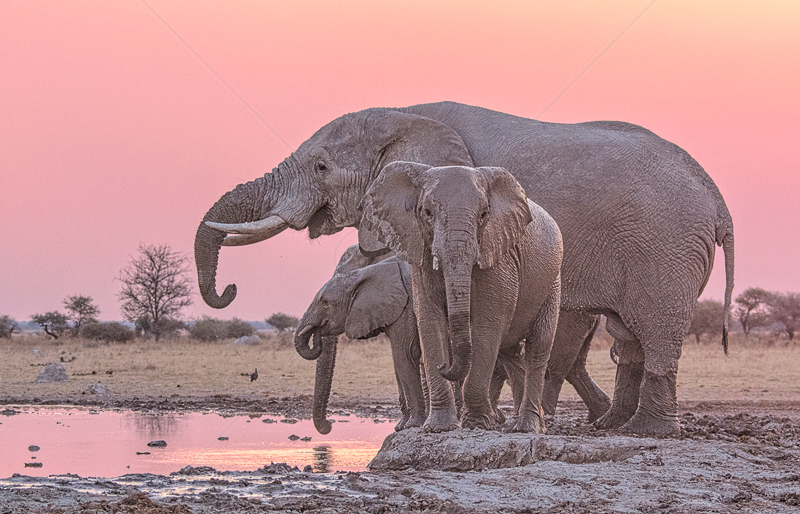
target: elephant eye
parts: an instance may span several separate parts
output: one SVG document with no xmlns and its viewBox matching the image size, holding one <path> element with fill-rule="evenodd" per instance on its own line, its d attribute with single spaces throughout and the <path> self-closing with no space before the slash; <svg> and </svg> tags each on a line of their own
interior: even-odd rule
<svg viewBox="0 0 800 514">
<path fill-rule="evenodd" d="M 318 161 L 315 165 L 315 170 L 318 172 L 325 172 L 329 169 L 328 168 L 324 162 Z"/>
<path fill-rule="evenodd" d="M 423 214 L 426 218 L 430 218 L 429 219 L 433 217 L 433 215 L 430 209 L 426 208 L 424 208 L 423 210 Z"/>
<path fill-rule="evenodd" d="M 486 210 L 483 211 L 480 216 L 480 222 L 483 223 L 487 218 L 489 213 L 487 208 Z"/>
</svg>

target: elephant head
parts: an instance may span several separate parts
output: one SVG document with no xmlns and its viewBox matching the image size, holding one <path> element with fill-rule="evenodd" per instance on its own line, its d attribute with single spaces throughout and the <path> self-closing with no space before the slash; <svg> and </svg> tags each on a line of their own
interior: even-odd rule
<svg viewBox="0 0 800 514">
<path fill-rule="evenodd" d="M 439 368 L 442 375 L 450 381 L 464 380 L 471 366 L 472 345 L 470 324 L 471 282 L 473 267 L 490 268 L 518 244 L 532 219 L 524 190 L 509 172 L 501 168 L 471 168 L 460 166 L 434 168 L 430 166 L 411 162 L 395 162 L 387 165 L 368 190 L 362 201 L 363 217 L 359 231 L 370 231 L 377 240 L 395 250 L 400 257 L 417 267 L 428 267 L 443 275 L 450 340 L 452 347 L 452 365 Z"/>
<path fill-rule="evenodd" d="M 299 354 L 306 359 L 318 359 L 313 407 L 313 421 L 318 431 L 324 434 L 330 432 L 330 423 L 325 419 L 334 368 L 338 335 L 344 333 L 352 339 L 361 339 L 375 336 L 385 327 L 394 323 L 402 314 L 410 299 L 409 285 L 404 285 L 401 273 L 400 266 L 406 264 L 393 259 L 359 269 L 336 274 L 318 293 L 298 324 L 295 340 L 295 346 Z M 314 348 L 309 346 L 310 335 L 314 334 Z"/>
<path fill-rule="evenodd" d="M 472 161 L 464 143 L 455 131 L 443 124 L 426 117 L 384 109 L 370 109 L 340 117 L 322 128 L 272 171 L 254 181 L 242 184 L 223 196 L 206 214 L 197 231 L 195 242 L 195 256 L 198 272 L 198 282 L 202 297 L 210 307 L 225 308 L 236 296 L 236 285 L 228 285 L 221 297 L 217 295 L 215 281 L 220 247 L 250 244 L 270 238 L 287 228 L 298 230 L 307 228 L 312 239 L 324 234 L 333 234 L 347 227 L 358 227 L 361 217 L 358 206 L 369 184 L 389 162 L 406 159 L 436 165 L 471 165 Z"/>
</svg>

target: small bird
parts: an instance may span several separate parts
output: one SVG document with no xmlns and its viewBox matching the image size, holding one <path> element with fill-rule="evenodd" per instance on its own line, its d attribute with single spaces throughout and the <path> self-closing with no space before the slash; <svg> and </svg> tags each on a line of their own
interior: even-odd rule
<svg viewBox="0 0 800 514">
<path fill-rule="evenodd" d="M 256 380 L 258 378 L 258 374 L 257 367 L 254 372 L 251 375 L 250 373 L 250 378 L 251 382 Z"/>
</svg>

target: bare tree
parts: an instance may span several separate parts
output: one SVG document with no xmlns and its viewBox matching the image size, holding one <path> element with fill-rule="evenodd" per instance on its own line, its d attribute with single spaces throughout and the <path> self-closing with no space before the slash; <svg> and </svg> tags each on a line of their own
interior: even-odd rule
<svg viewBox="0 0 800 514">
<path fill-rule="evenodd" d="M 44 314 L 36 314 L 31 317 L 32 321 L 40 325 L 43 329 L 45 333 L 51 336 L 55 339 L 58 339 L 65 331 L 69 329 L 69 321 L 66 315 L 56 311 L 51 311 Z"/>
<path fill-rule="evenodd" d="M 704 300 L 697 302 L 688 333 L 695 336 L 697 343 L 699 343 L 701 334 L 715 335 L 722 333 L 722 321 L 724 317 L 724 307 L 721 302 L 713 300 Z"/>
<path fill-rule="evenodd" d="M 188 257 L 173 251 L 170 246 L 165 244 L 158 246 L 140 244 L 138 257 L 132 259 L 120 273 L 119 280 L 124 284 L 117 298 L 122 302 L 121 311 L 127 321 L 135 322 L 144 318 L 149 321 L 149 329 L 157 341 L 164 332 L 168 320 L 179 317 L 182 309 L 192 304 L 192 284 L 189 278 Z"/>
<path fill-rule="evenodd" d="M 13 333 L 19 330 L 19 325 L 14 319 L 7 315 L 2 315 L 4 316 L 0 316 L 0 338 L 6 338 L 10 339 Z"/>
<path fill-rule="evenodd" d="M 72 335 L 77 337 L 82 327 L 90 323 L 98 323 L 97 317 L 100 312 L 99 308 L 93 303 L 93 299 L 89 296 L 76 295 L 67 297 L 63 302 L 65 308 L 67 312 L 67 317 L 72 323 Z"/>
<path fill-rule="evenodd" d="M 299 323 L 299 319 L 295 317 L 280 312 L 272 315 L 264 321 L 272 326 L 277 329 L 279 333 L 282 333 L 284 330 L 296 327 Z"/>
<path fill-rule="evenodd" d="M 795 334 L 800 328 L 800 293 L 771 293 L 768 302 L 769 312 L 771 320 L 781 323 L 790 340 L 792 340 Z"/>
</svg>

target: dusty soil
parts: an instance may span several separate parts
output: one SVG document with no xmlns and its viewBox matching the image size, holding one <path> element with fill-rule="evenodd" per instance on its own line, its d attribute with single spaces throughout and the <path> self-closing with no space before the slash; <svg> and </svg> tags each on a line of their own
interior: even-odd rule
<svg viewBox="0 0 800 514">
<path fill-rule="evenodd" d="M 287 511 L 292 512 L 800 512 L 800 347 L 781 340 L 732 341 L 730 358 L 725 358 L 717 345 L 685 343 L 678 388 L 682 430 L 679 436 L 661 439 L 638 438 L 597 431 L 583 421 L 587 411 L 567 385 L 556 415 L 548 421 L 547 436 L 514 435 L 477 431 L 458 431 L 437 436 L 411 430 L 390 437 L 369 472 L 317 474 L 274 464 L 253 472 L 217 472 L 209 468 L 187 468 L 170 476 L 132 475 L 110 479 L 81 478 L 73 475 L 38 478 L 17 476 L 0 479 L 0 512 L 150 512 L 154 513 Z M 0 411 L 12 404 L 58 404 L 148 410 L 253 412 L 309 417 L 313 387 L 313 363 L 304 362 L 276 340 L 252 347 L 181 342 L 97 345 L 80 341 L 53 342 L 28 338 L 0 347 Z M 332 410 L 384 417 L 397 416 L 395 387 L 386 343 L 372 342 L 343 345 L 337 364 Z M 608 360 L 608 348 L 602 340 L 590 354 L 588 370 L 609 394 L 613 389 L 614 365 Z M 71 378 L 63 384 L 34 384 L 42 365 L 61 361 Z M 250 366 L 259 367 L 259 381 L 249 382 Z M 91 393 L 98 381 L 110 390 L 104 394 Z"/>
</svg>

